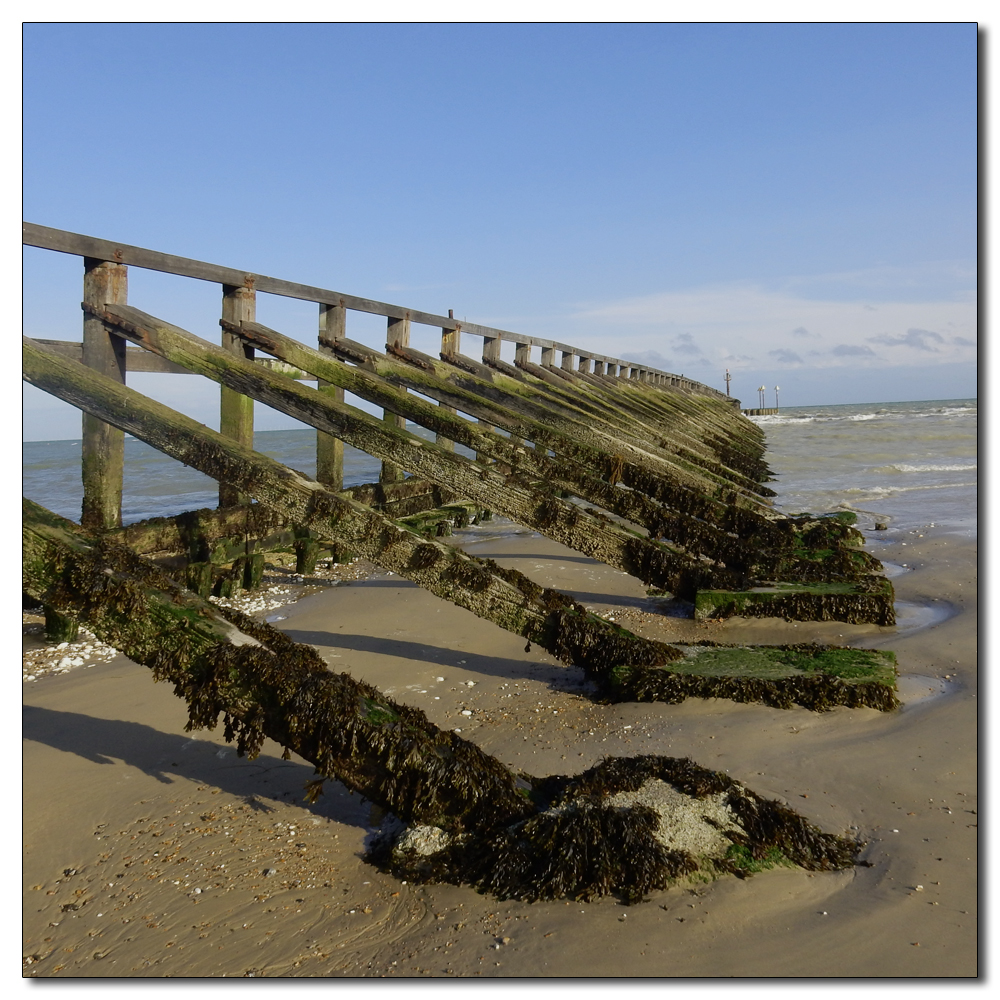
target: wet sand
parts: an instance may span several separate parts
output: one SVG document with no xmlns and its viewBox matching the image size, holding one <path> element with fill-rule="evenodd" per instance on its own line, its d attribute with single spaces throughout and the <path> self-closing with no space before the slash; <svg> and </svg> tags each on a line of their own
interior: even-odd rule
<svg viewBox="0 0 1000 1000">
<path fill-rule="evenodd" d="M 25 685 L 24 936 L 25 974 L 43 977 L 286 976 L 969 977 L 977 975 L 977 723 L 975 542 L 955 534 L 914 533 L 871 542 L 874 554 L 900 567 L 894 581 L 904 614 L 901 628 L 738 620 L 704 624 L 662 615 L 637 581 L 528 532 L 492 539 L 485 527 L 464 534 L 468 550 L 513 566 L 648 636 L 758 642 L 835 641 L 896 650 L 904 708 L 892 714 L 840 708 L 825 714 L 700 699 L 677 705 L 595 703 L 580 671 L 401 580 L 386 573 L 329 589 L 288 607 L 278 625 L 296 639 L 315 644 L 330 666 L 369 681 L 518 768 L 536 774 L 579 772 L 608 755 L 665 754 L 726 771 L 759 793 L 782 800 L 825 829 L 862 837 L 870 866 L 836 874 L 776 869 L 747 879 L 673 887 L 629 908 L 608 897 L 594 902 L 504 903 L 459 886 L 411 886 L 382 874 L 361 860 L 365 845 L 383 817 L 334 782 L 313 806 L 302 795 L 313 768 L 269 743 L 255 761 L 239 759 L 218 731 L 186 733 L 183 702 L 125 657 Z"/>
</svg>

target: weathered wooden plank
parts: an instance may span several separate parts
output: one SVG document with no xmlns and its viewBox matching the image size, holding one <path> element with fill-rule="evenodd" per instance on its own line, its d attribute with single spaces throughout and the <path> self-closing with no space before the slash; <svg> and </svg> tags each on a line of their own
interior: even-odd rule
<svg viewBox="0 0 1000 1000">
<path fill-rule="evenodd" d="M 84 414 L 82 424 L 82 467 L 83 487 L 82 524 L 91 530 L 104 530 L 120 526 L 124 459 L 124 436 L 121 430 L 97 420 L 89 414 Z M 94 315 L 84 315 L 82 358 L 84 364 L 124 384 L 126 341 Z M 127 301 L 128 273 L 126 266 L 85 257 L 83 302 L 94 305 L 109 303 L 123 304 Z"/>
<path fill-rule="evenodd" d="M 403 350 L 409 346 L 411 329 L 409 316 L 397 319 L 390 317 L 387 321 L 387 329 L 386 346 L 388 350 Z M 401 482 L 406 478 L 404 469 L 391 462 L 383 461 L 380 470 L 379 481 L 385 483 Z M 406 426 L 406 418 L 389 409 L 384 409 L 383 414 L 383 419 L 389 426 L 404 430 Z M 400 390 L 405 393 L 406 389 Z"/>
<path fill-rule="evenodd" d="M 338 491 L 343 489 L 344 444 L 340 439 L 317 430 L 317 480 L 332 489 Z M 343 304 L 333 305 L 319 303 L 319 316 L 318 350 L 335 358 L 336 342 L 346 336 L 346 308 Z M 317 388 L 327 393 L 338 403 L 344 404 L 344 389 L 319 379 Z"/>
<path fill-rule="evenodd" d="M 484 363 L 488 364 L 493 361 L 500 359 L 501 339 L 496 337 L 485 337 L 483 341 L 482 358 Z"/>
<path fill-rule="evenodd" d="M 258 554 L 277 548 L 287 548 L 294 539 L 294 525 L 282 514 L 260 503 L 249 503 L 227 508 L 206 508 L 190 511 L 171 517 L 154 517 L 106 533 L 108 537 L 122 542 L 141 555 L 180 557 L 196 562 L 214 562 L 213 553 L 221 540 L 238 540 L 237 544 L 254 543 L 253 552 Z M 363 484 L 341 492 L 343 496 L 378 511 L 393 521 L 424 514 L 462 501 L 457 495 L 425 480 L 411 479 L 401 484 Z M 313 532 L 320 543 L 335 546 L 336 542 Z"/>
<path fill-rule="evenodd" d="M 125 372 L 150 372 L 180 374 L 192 374 L 185 369 L 140 349 L 128 346 L 125 353 Z M 36 342 L 45 345 L 63 356 L 82 363 L 83 355 L 83 342 L 63 341 L 40 338 L 34 338 Z"/>
<path fill-rule="evenodd" d="M 452 325 L 450 321 L 448 326 L 442 326 L 441 355 L 456 354 L 461 353 L 461 326 L 457 324 Z M 449 321 L 454 320 L 453 310 L 449 308 L 448 313 Z"/>
<path fill-rule="evenodd" d="M 461 330 L 457 328 L 452 329 L 442 328 L 441 335 L 441 345 L 440 356 L 460 353 Z M 435 442 L 445 450 L 454 451 L 454 441 L 441 433 L 436 433 Z M 452 414 L 457 414 L 457 410 L 443 402 L 439 403 L 445 412 Z M 453 318 L 454 314 L 453 310 L 449 308 L 448 313 L 449 320 Z"/>
<path fill-rule="evenodd" d="M 220 390 L 220 432 L 238 443 L 251 447 L 253 443 L 253 400 L 223 385 Z M 243 321 L 253 321 L 255 317 L 255 291 L 245 285 L 223 285 L 222 321 L 237 325 Z M 254 350 L 240 338 L 222 329 L 222 348 L 240 359 L 253 360 Z M 219 506 L 225 507 L 244 502 L 246 498 L 239 495 L 225 483 L 220 483 Z"/>
</svg>

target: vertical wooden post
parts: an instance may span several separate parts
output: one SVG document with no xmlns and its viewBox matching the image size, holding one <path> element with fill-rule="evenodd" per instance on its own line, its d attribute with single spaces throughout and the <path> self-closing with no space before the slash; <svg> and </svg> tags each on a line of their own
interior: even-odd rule
<svg viewBox="0 0 1000 1000">
<path fill-rule="evenodd" d="M 484 337 L 483 342 L 483 347 L 482 358 L 485 363 L 492 360 L 500 360 L 501 338 L 496 338 Z"/>
<path fill-rule="evenodd" d="M 442 357 L 447 357 L 451 355 L 456 355 L 460 353 L 461 332 L 461 326 L 457 325 L 453 328 L 442 328 L 442 338 L 441 353 Z M 453 309 L 448 310 L 449 319 L 453 318 Z"/>
<path fill-rule="evenodd" d="M 605 373 L 605 361 L 594 360 L 594 374 L 603 376 Z"/>
<path fill-rule="evenodd" d="M 484 363 L 494 360 L 500 360 L 501 338 L 483 337 L 482 359 Z M 479 418 L 478 422 L 484 429 L 492 431 L 496 428 L 488 421 Z M 486 456 L 477 453 L 477 460 L 483 464 L 492 464 L 492 460 Z"/>
<path fill-rule="evenodd" d="M 515 363 L 524 364 L 530 363 L 531 357 L 531 345 L 524 343 L 517 343 L 515 347 Z"/>
<path fill-rule="evenodd" d="M 457 327 L 453 329 L 442 328 L 442 343 L 441 352 L 442 356 L 452 353 L 457 353 L 460 339 L 460 328 Z M 454 451 L 454 441 L 437 433 L 435 439 L 438 445 L 449 451 Z M 447 413 L 457 414 L 456 408 L 441 403 L 440 405 Z M 454 314 L 452 309 L 448 309 L 449 320 L 453 318 Z"/>
<path fill-rule="evenodd" d="M 574 369 L 573 362 L 574 354 L 570 351 L 562 351 L 561 367 L 563 370 L 572 372 Z"/>
<path fill-rule="evenodd" d="M 579 358 L 578 371 L 582 373 L 590 373 L 591 358 L 581 355 Z"/>
<path fill-rule="evenodd" d="M 408 315 L 402 318 L 387 317 L 387 345 L 392 345 L 398 347 L 409 347 L 410 335 L 410 320 Z M 405 479 L 405 471 L 393 463 L 382 461 L 379 481 L 383 483 L 399 482 Z M 383 420 L 388 424 L 398 428 L 405 429 L 406 419 L 384 409 Z"/>
<path fill-rule="evenodd" d="M 220 434 L 248 447 L 253 448 L 253 430 L 254 400 L 222 385 L 220 396 Z M 244 321 L 253 322 L 255 318 L 255 293 L 248 275 L 248 283 L 241 286 L 223 285 L 222 316 L 223 320 L 237 325 Z M 247 345 L 238 335 L 222 330 L 222 347 L 239 358 L 253 360 L 255 350 Z M 226 483 L 219 483 L 219 507 L 225 507 L 245 502 L 249 499 Z"/>
<path fill-rule="evenodd" d="M 336 491 L 343 490 L 343 474 L 344 446 L 342 440 L 324 432 L 316 430 L 317 481 Z M 343 303 L 335 305 L 319 303 L 319 316 L 318 348 L 321 353 L 333 355 L 335 342 L 346 335 L 346 309 Z M 323 380 L 317 380 L 317 388 L 340 403 L 344 403 L 344 390 Z"/>
<path fill-rule="evenodd" d="M 541 366 L 544 367 L 554 366 L 555 362 L 555 347 L 543 347 L 541 350 Z"/>
<path fill-rule="evenodd" d="M 124 455 L 124 432 L 88 414 L 82 414 L 82 462 L 83 496 L 81 523 L 84 528 L 99 531 L 120 527 Z M 101 320 L 85 315 L 83 327 L 83 363 L 118 382 L 124 383 L 126 366 L 125 356 L 126 340 L 110 331 Z M 108 303 L 127 305 L 127 267 L 122 264 L 85 257 L 84 303 L 102 307 Z"/>
</svg>

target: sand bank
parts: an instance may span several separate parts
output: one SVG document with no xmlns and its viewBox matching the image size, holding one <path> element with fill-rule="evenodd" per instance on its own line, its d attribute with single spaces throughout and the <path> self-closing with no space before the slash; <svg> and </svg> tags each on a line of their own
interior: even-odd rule
<svg viewBox="0 0 1000 1000">
<path fill-rule="evenodd" d="M 661 754 L 685 757 L 730 774 L 761 794 L 782 800 L 827 830 L 864 837 L 870 867 L 828 875 L 786 869 L 666 890 L 631 908 L 609 898 L 590 903 L 503 903 L 461 887 L 404 885 L 367 865 L 360 856 L 382 817 L 333 782 L 311 807 L 302 795 L 313 769 L 269 743 L 255 761 L 240 760 L 217 732 L 185 733 L 186 706 L 123 656 L 83 671 L 44 677 L 25 687 L 25 972 L 37 976 L 875 976 L 975 976 L 977 969 L 976 587 L 974 542 L 953 534 L 917 534 L 873 545 L 874 554 L 900 567 L 893 584 L 908 611 L 900 628 L 735 620 L 701 624 L 660 614 L 637 581 L 528 532 L 493 539 L 479 528 L 464 537 L 470 551 L 505 563 L 648 636 L 758 642 L 831 641 L 889 648 L 898 653 L 904 708 L 891 714 L 841 708 L 824 714 L 694 699 L 681 705 L 595 704 L 581 673 L 464 611 L 386 573 L 325 590 L 288 607 L 278 625 L 296 639 L 315 644 L 331 667 L 365 679 L 518 768 L 537 774 L 578 772 L 608 755 Z"/>
</svg>

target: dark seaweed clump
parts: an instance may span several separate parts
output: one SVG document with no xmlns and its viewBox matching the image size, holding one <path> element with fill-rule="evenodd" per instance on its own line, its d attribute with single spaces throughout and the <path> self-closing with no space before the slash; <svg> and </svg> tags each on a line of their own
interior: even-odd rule
<svg viewBox="0 0 1000 1000">
<path fill-rule="evenodd" d="M 473 831 L 458 838 L 443 850 L 427 856 L 393 850 L 394 837 L 386 836 L 374 846 L 368 858 L 384 870 L 411 881 L 467 884 L 499 898 L 515 898 L 527 901 L 563 898 L 586 900 L 603 895 L 616 895 L 628 903 L 640 902 L 648 893 L 700 872 L 707 878 L 726 872 L 742 877 L 775 864 L 791 864 L 815 871 L 842 869 L 857 864 L 862 844 L 822 831 L 781 803 L 765 800 L 725 774 L 702 768 L 688 759 L 642 756 L 633 758 L 609 758 L 577 777 L 557 776 L 530 780 L 544 811 L 483 835 Z M 653 777 L 696 799 L 723 793 L 743 829 L 723 858 L 697 858 L 685 851 L 667 849 L 655 837 L 660 817 L 649 806 L 611 806 L 606 799 L 620 791 L 635 791 Z"/>
</svg>

